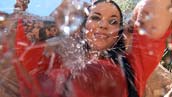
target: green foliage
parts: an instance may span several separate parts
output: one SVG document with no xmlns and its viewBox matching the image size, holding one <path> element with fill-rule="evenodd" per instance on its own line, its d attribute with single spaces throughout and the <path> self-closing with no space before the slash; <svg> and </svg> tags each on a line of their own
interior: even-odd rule
<svg viewBox="0 0 172 97">
<path fill-rule="evenodd" d="M 113 0 L 118 3 L 122 11 L 125 12 L 127 11 L 132 12 L 132 11 L 137 3 L 139 3 L 137 2 L 141 0 Z"/>
<path fill-rule="evenodd" d="M 172 51 L 168 50 L 167 50 L 163 58 L 162 59 L 161 63 L 165 68 L 171 72 L 172 70 L 172 59 L 170 58 L 172 58 L 171 54 L 172 56 Z"/>
<path fill-rule="evenodd" d="M 119 6 L 121 8 L 124 18 L 124 24 L 127 23 L 130 18 L 132 14 L 132 12 L 136 5 L 140 0 L 114 0 Z"/>
<path fill-rule="evenodd" d="M 172 37 L 169 37 L 167 40 L 167 49 L 166 49 L 163 57 L 162 58 L 161 64 L 168 70 L 171 72 L 172 72 L 172 46 L 171 48 L 172 45 L 171 40 L 172 42 Z"/>
</svg>

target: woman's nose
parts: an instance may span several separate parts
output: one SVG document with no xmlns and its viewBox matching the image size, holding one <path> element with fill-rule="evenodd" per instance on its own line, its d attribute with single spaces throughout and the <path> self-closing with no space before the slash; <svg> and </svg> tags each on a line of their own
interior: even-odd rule
<svg viewBox="0 0 172 97">
<path fill-rule="evenodd" d="M 105 31 L 108 27 L 108 24 L 106 20 L 102 20 L 100 21 L 99 22 L 99 26 L 101 29 L 105 29 Z"/>
</svg>

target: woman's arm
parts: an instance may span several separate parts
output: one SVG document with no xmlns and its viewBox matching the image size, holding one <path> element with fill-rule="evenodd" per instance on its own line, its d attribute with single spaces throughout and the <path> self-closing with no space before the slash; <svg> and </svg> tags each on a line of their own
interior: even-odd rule
<svg viewBox="0 0 172 97">
<path fill-rule="evenodd" d="M 142 30 L 142 34 L 145 34 L 154 39 L 156 39 L 160 38 L 164 35 L 166 31 L 172 23 L 172 0 L 141 0 L 137 5 L 134 10 L 133 16 L 132 18 L 134 21 L 135 26 L 138 27 L 139 30 Z M 146 33 L 143 33 L 144 32 Z"/>
<path fill-rule="evenodd" d="M 134 27 L 132 43 L 132 47 L 130 52 L 128 58 L 134 70 L 135 74 L 135 80 L 136 86 L 138 90 L 140 96 L 142 96 L 145 88 L 146 82 L 148 78 L 152 72 L 156 67 L 160 61 L 162 57 L 166 46 L 165 42 L 167 37 L 171 32 L 172 28 L 169 29 L 170 25 L 172 21 L 172 13 L 169 12 L 171 5 L 171 0 L 141 0 L 141 2 L 139 2 L 134 10 L 134 13 L 132 19 L 134 23 Z M 142 34 L 141 32 L 142 30 Z"/>
</svg>

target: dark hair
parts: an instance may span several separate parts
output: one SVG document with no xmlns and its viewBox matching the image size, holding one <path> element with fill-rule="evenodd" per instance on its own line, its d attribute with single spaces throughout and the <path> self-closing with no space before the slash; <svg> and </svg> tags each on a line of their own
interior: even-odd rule
<svg viewBox="0 0 172 97">
<path fill-rule="evenodd" d="M 119 12 L 120 16 L 120 26 L 123 27 L 123 17 L 122 12 L 120 8 L 117 3 L 116 3 L 112 0 L 97 0 L 92 4 L 95 5 L 101 2 L 107 2 L 112 4 L 115 5 Z"/>
<path fill-rule="evenodd" d="M 121 67 L 123 70 L 125 74 L 128 88 L 128 97 L 139 97 L 138 94 L 138 93 L 135 86 L 134 79 L 135 81 L 134 77 L 134 73 L 132 68 L 129 62 L 125 56 L 125 45 L 123 33 L 123 17 L 122 12 L 120 8 L 117 3 L 116 3 L 112 0 L 98 0 L 94 2 L 93 5 L 95 5 L 101 2 L 105 2 L 112 3 L 118 10 L 120 14 L 120 29 L 118 35 L 119 36 L 117 40 L 117 44 L 116 42 L 113 47 L 111 48 L 113 49 L 108 50 L 108 54 L 111 59 L 116 63 L 120 65 L 121 65 Z"/>
</svg>

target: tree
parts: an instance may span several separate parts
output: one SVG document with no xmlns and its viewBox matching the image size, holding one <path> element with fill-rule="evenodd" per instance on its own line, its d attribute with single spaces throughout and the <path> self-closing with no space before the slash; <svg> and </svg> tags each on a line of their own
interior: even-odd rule
<svg viewBox="0 0 172 97">
<path fill-rule="evenodd" d="M 167 69 L 171 72 L 172 72 L 172 34 L 169 38 L 168 36 L 167 43 L 167 47 L 165 51 L 164 56 L 162 58 L 161 64 Z"/>
</svg>

